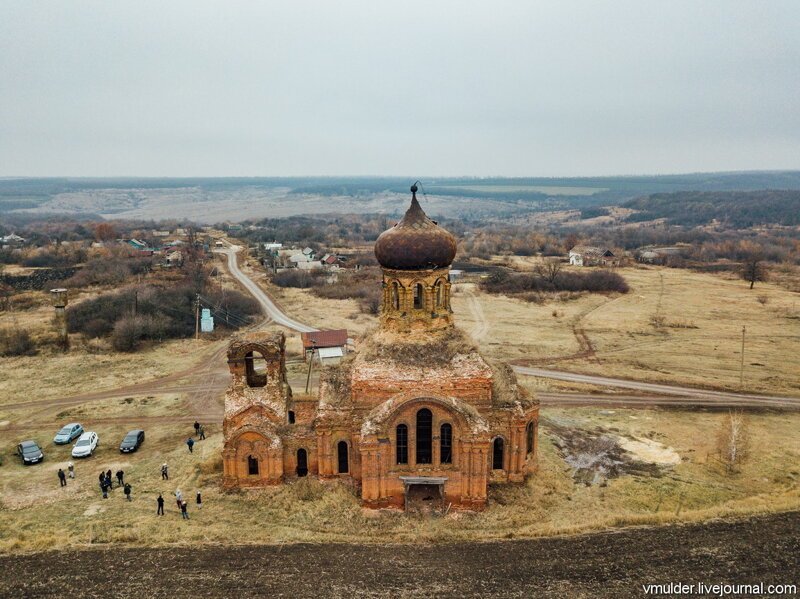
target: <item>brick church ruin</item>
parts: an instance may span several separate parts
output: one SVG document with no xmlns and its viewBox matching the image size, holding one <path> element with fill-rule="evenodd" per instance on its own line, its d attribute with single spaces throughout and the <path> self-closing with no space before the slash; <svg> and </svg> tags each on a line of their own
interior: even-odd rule
<svg viewBox="0 0 800 599">
<path fill-rule="evenodd" d="M 457 508 L 480 509 L 486 506 L 488 484 L 521 482 L 536 468 L 539 402 L 518 384 L 509 366 L 490 364 L 453 322 L 449 268 L 456 254 L 456 238 L 427 217 L 416 198 L 416 187 L 412 187 L 411 205 L 401 221 L 378 237 L 374 251 L 383 272 L 380 326 L 359 342 L 357 350 L 339 364 L 322 370 L 318 396 L 294 395 L 286 379 L 284 333 L 248 333 L 233 338 L 227 353 L 232 380 L 225 399 L 223 464 L 225 489 L 261 487 L 304 476 L 350 479 L 359 490 L 365 507 L 401 507 L 419 499 L 431 499 Z"/>
</svg>

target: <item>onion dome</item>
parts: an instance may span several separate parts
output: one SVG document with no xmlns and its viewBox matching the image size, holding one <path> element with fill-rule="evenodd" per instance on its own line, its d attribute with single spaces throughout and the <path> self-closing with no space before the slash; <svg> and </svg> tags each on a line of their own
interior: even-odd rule
<svg viewBox="0 0 800 599">
<path fill-rule="evenodd" d="M 376 241 L 374 250 L 377 260 L 383 268 L 399 270 L 423 270 L 445 268 L 451 264 L 456 254 L 457 244 L 454 236 L 431 220 L 423 211 L 416 197 L 417 186 L 413 184 L 411 188 L 412 196 L 411 205 L 401 220 L 393 227 L 383 232 Z"/>
</svg>

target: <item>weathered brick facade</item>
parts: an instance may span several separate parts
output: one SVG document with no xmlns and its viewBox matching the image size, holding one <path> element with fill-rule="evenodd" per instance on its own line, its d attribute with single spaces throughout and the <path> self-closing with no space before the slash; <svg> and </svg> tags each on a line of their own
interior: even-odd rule
<svg viewBox="0 0 800 599">
<path fill-rule="evenodd" d="M 383 268 L 383 295 L 379 329 L 362 339 L 355 354 L 322 372 L 318 397 L 293 397 L 285 376 L 283 334 L 250 334 L 234 338 L 227 354 L 233 381 L 226 395 L 224 430 L 224 485 L 229 488 L 263 486 L 306 475 L 347 478 L 359 486 L 364 504 L 371 507 L 403 506 L 409 498 L 432 499 L 460 508 L 481 509 L 486 505 L 489 482 L 521 482 L 535 469 L 538 449 L 538 402 L 516 384 L 516 378 L 508 366 L 491 366 L 453 324 L 448 268 L 455 254 L 455 239 L 427 218 L 415 198 L 404 219 L 376 241 L 376 254 Z"/>
</svg>

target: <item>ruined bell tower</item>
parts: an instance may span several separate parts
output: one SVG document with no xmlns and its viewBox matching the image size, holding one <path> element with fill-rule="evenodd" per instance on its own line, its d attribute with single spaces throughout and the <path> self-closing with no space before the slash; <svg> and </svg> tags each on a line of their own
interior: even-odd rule
<svg viewBox="0 0 800 599">
<path fill-rule="evenodd" d="M 413 184 L 411 204 L 403 217 L 397 224 L 380 235 L 375 245 L 375 254 L 383 273 L 380 319 L 382 329 L 395 332 L 428 331 L 442 330 L 453 325 L 450 301 L 451 285 L 449 278 L 449 268 L 455 256 L 457 247 L 455 237 L 428 217 L 422 209 L 416 197 L 417 186 Z"/>
</svg>

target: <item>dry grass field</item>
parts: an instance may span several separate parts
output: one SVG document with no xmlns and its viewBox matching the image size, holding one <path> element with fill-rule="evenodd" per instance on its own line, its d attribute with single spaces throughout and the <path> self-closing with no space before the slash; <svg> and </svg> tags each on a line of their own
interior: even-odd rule
<svg viewBox="0 0 800 599">
<path fill-rule="evenodd" d="M 589 294 L 567 302 L 553 300 L 538 304 L 481 292 L 469 284 L 457 285 L 452 301 L 459 325 L 478 336 L 482 347 L 489 356 L 529 364 L 600 375 L 739 391 L 742 327 L 746 327 L 743 391 L 796 395 L 800 389 L 800 300 L 797 294 L 775 284 L 758 284 L 752 291 L 744 281 L 679 269 L 648 267 L 619 268 L 632 290 L 626 294 Z M 516 266 L 523 266 L 531 259 L 518 259 Z"/>
<path fill-rule="evenodd" d="M 226 494 L 219 490 L 221 467 L 219 426 L 209 425 L 209 439 L 197 443 L 191 455 L 183 442 L 192 431 L 190 421 L 149 426 L 145 445 L 136 454 L 120 455 L 116 445 L 132 423 L 103 422 L 94 427 L 102 441 L 96 455 L 76 462 L 77 478 L 61 489 L 55 471 L 68 460 L 69 446 L 56 447 L 50 442 L 55 430 L 43 430 L 36 436 L 48 454 L 44 464 L 25 467 L 12 457 L 13 444 L 4 440 L 0 476 L 0 552 L 37 550 L 115 543 L 143 545 L 192 545 L 200 543 L 277 543 L 303 541 L 429 542 L 547 536 L 638 524 L 701 520 L 711 517 L 787 510 L 800 507 L 799 473 L 795 465 L 800 461 L 799 414 L 748 414 L 752 454 L 739 473 L 728 476 L 713 458 L 713 437 L 725 415 L 717 413 L 603 409 L 543 409 L 539 472 L 523 485 L 491 488 L 489 509 L 482 513 L 451 513 L 444 517 L 404 517 L 399 511 L 363 511 L 353 489 L 344 481 L 321 482 L 304 478 L 274 489 Z M 577 435 L 600 431 L 611 439 L 650 441 L 661 453 L 678 454 L 678 464 L 634 470 L 589 486 L 577 480 L 566 456 L 558 449 L 558 434 L 567 428 Z M 122 468 L 133 487 L 133 502 L 127 502 L 118 488 L 103 500 L 96 481 L 99 471 Z M 199 488 L 205 497 L 202 511 L 190 504 L 190 521 L 182 521 L 171 494 L 180 488 L 191 501 Z M 119 413 L 118 399 L 94 406 L 101 413 Z M 161 491 L 166 499 L 167 516 L 156 517 L 156 496 Z M 165 460 L 169 464 L 171 481 L 162 481 L 158 469 Z M 658 459 L 658 454 L 643 453 L 642 459 Z"/>
<path fill-rule="evenodd" d="M 547 536 L 631 525 L 702 520 L 717 516 L 771 512 L 800 508 L 800 436 L 800 413 L 749 413 L 747 417 L 751 440 L 750 455 L 740 472 L 728 476 L 715 458 L 715 437 L 725 414 L 702 411 L 542 408 L 539 471 L 525 485 L 491 488 L 489 509 L 480 514 L 455 512 L 443 517 L 406 517 L 396 511 L 362 511 L 355 491 L 345 480 L 322 482 L 305 478 L 271 490 L 226 494 L 219 491 L 221 434 L 219 422 L 205 422 L 209 436 L 189 454 L 185 444 L 197 409 L 209 410 L 209 402 L 193 407 L 188 395 L 161 393 L 97 400 L 63 406 L 13 407 L 21 401 L 45 400 L 137 383 L 190 368 L 226 341 L 173 341 L 133 354 L 102 353 L 78 344 L 69 354 L 43 352 L 40 356 L 2 359 L 0 372 L 0 553 L 118 543 L 171 546 L 203 543 L 364 542 L 429 542 Z M 677 270 L 638 267 L 621 269 L 632 289 L 627 295 L 586 295 L 572 301 L 535 303 L 485 294 L 469 284 L 456 284 L 453 302 L 458 324 L 475 336 L 490 357 L 598 374 L 737 389 L 741 325 L 747 325 L 746 390 L 795 394 L 800 387 L 799 320 L 793 292 L 767 283 L 751 291 L 741 281 Z M 274 288 L 260 282 L 293 317 L 324 328 L 347 328 L 355 336 L 375 324 L 376 318 L 361 314 L 355 302 L 320 299 L 303 290 Z M 92 458 L 76 461 L 77 479 L 60 489 L 55 471 L 69 460 L 69 446 L 55 447 L 52 438 L 61 423 L 75 419 L 99 433 L 102 445 Z M 634 461 L 616 475 L 586 483 L 579 464 L 603 464 L 604 443 Z M 133 502 L 127 503 L 118 489 L 102 500 L 97 483 L 98 472 L 123 468 L 133 487 Z M 14 456 L 14 445 L 24 437 L 39 440 L 48 456 L 43 464 L 24 468 Z M 116 447 L 126 430 L 145 426 L 148 440 L 137 454 L 121 456 Z M 203 491 L 204 509 L 190 507 L 191 521 L 181 521 L 171 495 L 179 487 L 192 501 L 197 488 Z M 533 390 L 595 390 L 591 387 L 525 378 L 522 382 Z M 46 330 L 49 307 L 44 304 L 13 316 Z M 156 518 L 154 500 L 160 491 L 167 500 L 167 516 Z M 299 334 L 288 333 L 290 354 L 300 352 Z M 165 461 L 170 464 L 171 481 L 162 483 L 158 468 Z M 292 365 L 292 379 L 303 379 L 304 368 Z M 578 455 L 574 447 L 589 447 Z"/>
</svg>

